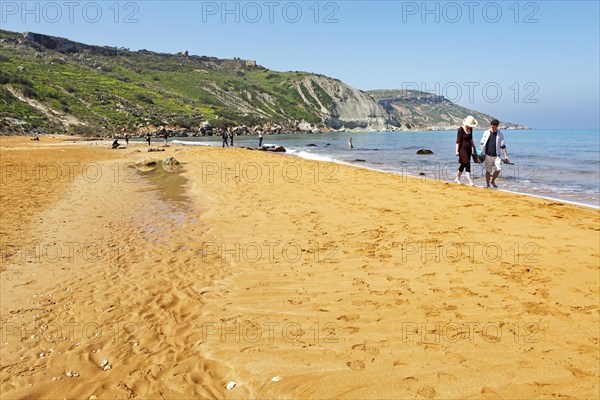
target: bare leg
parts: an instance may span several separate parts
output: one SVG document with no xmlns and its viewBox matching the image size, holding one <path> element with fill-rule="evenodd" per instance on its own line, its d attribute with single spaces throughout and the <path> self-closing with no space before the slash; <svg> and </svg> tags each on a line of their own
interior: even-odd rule
<svg viewBox="0 0 600 400">
<path fill-rule="evenodd" d="M 473 186 L 474 185 L 473 181 L 471 177 L 471 174 L 468 172 L 465 173 L 465 174 L 468 180 L 470 186 Z"/>
<path fill-rule="evenodd" d="M 495 171 L 493 174 L 492 178 L 491 183 L 494 188 L 498 187 L 497 186 L 495 183 L 496 178 L 499 176 L 500 172 L 501 171 Z"/>
<path fill-rule="evenodd" d="M 490 172 L 486 171 L 486 184 L 489 189 L 490 186 Z"/>
<path fill-rule="evenodd" d="M 460 179 L 462 174 L 459 170 L 457 173 L 457 175 L 454 181 L 454 182 L 459 183 L 460 183 Z"/>
</svg>

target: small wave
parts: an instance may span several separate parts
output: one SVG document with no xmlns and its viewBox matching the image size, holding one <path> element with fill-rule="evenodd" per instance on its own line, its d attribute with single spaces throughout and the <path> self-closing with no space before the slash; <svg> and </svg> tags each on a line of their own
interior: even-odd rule
<svg viewBox="0 0 600 400">
<path fill-rule="evenodd" d="M 309 152 L 302 150 L 291 148 L 287 148 L 288 154 L 299 157 L 305 159 L 316 161 L 332 162 L 336 163 L 349 164 L 344 161 L 330 156 L 319 154 Z"/>
<path fill-rule="evenodd" d="M 193 146 L 214 146 L 217 144 L 209 142 L 189 141 L 178 140 L 174 140 L 168 143 L 176 145 Z"/>
</svg>

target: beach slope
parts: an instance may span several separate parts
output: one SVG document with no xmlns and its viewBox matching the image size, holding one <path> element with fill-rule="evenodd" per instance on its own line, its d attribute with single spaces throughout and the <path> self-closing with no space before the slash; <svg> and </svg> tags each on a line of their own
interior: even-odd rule
<svg viewBox="0 0 600 400">
<path fill-rule="evenodd" d="M 412 398 L 597 398 L 599 394 L 600 219 L 598 210 L 519 195 L 241 149 L 167 147 L 165 152 L 148 154 L 141 144 L 120 151 L 64 139 L 44 139 L 38 143 L 22 138 L 1 138 L 2 185 L 1 348 L 2 398 L 134 398 Z M 172 155 L 182 162 L 178 171 L 139 172 L 130 164 L 146 156 L 159 161 Z"/>
</svg>

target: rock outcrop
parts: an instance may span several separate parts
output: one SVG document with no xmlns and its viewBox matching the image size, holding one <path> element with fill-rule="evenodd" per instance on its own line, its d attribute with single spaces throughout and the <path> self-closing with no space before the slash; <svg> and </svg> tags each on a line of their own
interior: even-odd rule
<svg viewBox="0 0 600 400">
<path fill-rule="evenodd" d="M 377 90 L 368 92 L 399 124 L 403 129 L 426 130 L 454 130 L 461 125 L 464 118 L 469 115 L 474 116 L 479 122 L 479 129 L 488 129 L 488 123 L 495 117 L 466 108 L 454 103 L 442 96 L 432 93 L 413 90 Z M 500 129 L 529 129 L 525 126 L 508 122 L 503 122 Z"/>
<path fill-rule="evenodd" d="M 399 126 L 396 120 L 375 100 L 371 96 L 338 80 L 319 75 L 305 76 L 303 80 L 297 83 L 296 89 L 307 106 L 311 106 L 318 110 L 324 125 L 335 130 L 359 130 L 372 131 L 393 130 Z"/>
</svg>

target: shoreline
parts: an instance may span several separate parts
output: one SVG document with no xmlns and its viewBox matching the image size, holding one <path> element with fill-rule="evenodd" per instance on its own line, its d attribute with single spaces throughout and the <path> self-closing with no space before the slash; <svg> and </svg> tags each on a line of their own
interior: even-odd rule
<svg viewBox="0 0 600 400">
<path fill-rule="evenodd" d="M 287 153 L 280 153 L 280 154 L 312 161 L 316 161 L 327 162 L 370 170 L 388 174 L 393 174 L 401 176 L 406 176 L 417 179 L 423 179 L 449 183 L 454 183 L 450 180 L 448 181 L 440 179 L 423 176 L 404 174 L 400 172 L 380 169 L 346 161 L 336 159 L 330 156 L 322 156 L 314 154 L 314 157 L 305 157 L 301 155 Z M 491 190 L 542 199 L 554 201 L 598 210 L 600 209 L 600 205 L 586 204 L 586 203 L 537 194 L 509 190 L 499 188 Z M 182 140 L 178 140 L 175 145 L 184 147 L 189 146 L 210 147 L 221 148 L 216 144 L 202 142 L 198 142 L 198 144 L 184 144 Z M 475 185 L 474 188 L 486 189 L 486 187 Z M 258 149 L 247 149 L 250 150 L 255 151 Z M 241 148 L 245 149 L 245 147 L 237 147 Z M 462 186 L 467 186 L 466 184 Z"/>
</svg>

